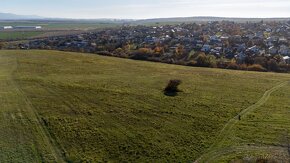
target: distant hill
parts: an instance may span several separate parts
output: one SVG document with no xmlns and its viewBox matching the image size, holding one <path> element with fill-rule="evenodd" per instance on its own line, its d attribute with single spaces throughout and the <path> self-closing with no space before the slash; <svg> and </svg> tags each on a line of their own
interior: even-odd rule
<svg viewBox="0 0 290 163">
<path fill-rule="evenodd" d="M 33 19 L 42 19 L 43 17 L 32 15 L 19 15 L 8 13 L 0 13 L 0 20 L 26 20 L 30 19 L 28 20 Z"/>
<path fill-rule="evenodd" d="M 160 23 L 173 22 L 177 22 L 181 23 L 185 22 L 199 22 L 216 21 L 234 21 L 238 22 L 255 21 L 289 21 L 290 19 L 290 18 L 237 18 L 219 17 L 204 17 L 200 16 L 202 17 L 185 17 L 167 18 L 162 18 L 150 19 L 138 20 L 134 22 L 137 23 L 141 23 L 139 24 L 150 23 Z"/>
<path fill-rule="evenodd" d="M 103 18 L 91 19 L 81 19 L 61 18 L 48 18 L 35 15 L 20 15 L 9 13 L 1 13 L 0 11 L 0 20 L 4 21 L 5 20 L 9 21 L 14 20 L 41 20 L 39 19 L 46 21 L 74 21 L 72 22 L 78 21 L 91 22 L 95 22 L 126 23 L 140 24 L 157 23 L 166 23 L 170 22 L 175 23 L 179 23 L 198 22 L 219 21 L 230 21 L 243 22 L 250 21 L 252 22 L 264 20 L 265 21 L 289 21 L 290 17 L 288 18 L 244 18 L 216 17 L 207 16 L 191 17 L 182 17 L 162 18 L 142 19 L 136 19 L 138 20 L 130 19 L 113 19 L 107 18 L 101 19 Z"/>
</svg>

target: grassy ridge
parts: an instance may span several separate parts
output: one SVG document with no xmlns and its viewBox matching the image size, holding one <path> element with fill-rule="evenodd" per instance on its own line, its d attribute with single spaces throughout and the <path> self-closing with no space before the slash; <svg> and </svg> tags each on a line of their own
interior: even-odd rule
<svg viewBox="0 0 290 163">
<path fill-rule="evenodd" d="M 289 79 L 289 74 L 259 73 L 200 68 L 194 68 L 163 64 L 128 60 L 83 54 L 48 51 L 0 51 L 0 55 L 7 55 L 18 60 L 18 71 L 14 73 L 14 79 L 29 99 L 37 112 L 43 124 L 48 130 L 56 145 L 65 155 L 65 159 L 69 161 L 132 161 L 136 162 L 145 161 L 183 161 L 192 161 L 199 157 L 214 142 L 216 137 L 228 120 L 235 116 L 242 110 L 257 102 L 267 90 L 281 82 Z M 163 95 L 162 90 L 168 81 L 173 78 L 181 79 L 183 83 L 180 88 L 183 92 L 175 97 L 168 97 Z"/>
</svg>

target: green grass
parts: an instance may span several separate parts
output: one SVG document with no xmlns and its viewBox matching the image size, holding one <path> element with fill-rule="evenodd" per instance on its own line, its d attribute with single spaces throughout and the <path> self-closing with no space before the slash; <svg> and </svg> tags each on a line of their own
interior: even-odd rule
<svg viewBox="0 0 290 163">
<path fill-rule="evenodd" d="M 10 158 L 20 159 L 24 155 L 29 158 L 23 162 L 42 158 L 46 161 L 55 159 L 79 162 L 85 161 L 92 162 L 118 162 L 122 161 L 137 162 L 180 162 L 193 161 L 203 154 L 213 144 L 225 124 L 243 110 L 256 103 L 266 91 L 282 82 L 289 80 L 290 74 L 263 73 L 187 67 L 114 58 L 86 54 L 49 51 L 0 51 L 1 71 L 1 89 L 5 92 L 18 88 L 16 92 L 9 96 L 2 92 L 0 96 L 8 99 L 2 101 L 2 119 L 0 137 L 1 148 L 5 147 L 5 157 L 0 157 L 0 161 L 6 161 Z M 278 133 L 282 133 L 290 126 L 286 120 L 289 101 L 286 100 L 289 92 L 289 84 L 274 93 L 265 105 L 270 106 L 265 110 L 261 109 L 262 115 L 257 108 L 253 114 L 260 118 L 270 113 L 275 113 L 277 124 L 281 129 Z M 257 131 L 248 125 L 252 122 L 245 120 L 237 124 L 245 133 L 237 131 L 240 138 L 226 141 L 225 145 L 229 146 L 238 144 L 242 145 L 258 139 L 264 140 L 263 145 L 274 145 L 276 133 L 268 133 L 264 125 L 268 123 L 259 120 L 261 133 L 253 134 Z M 10 125 L 13 120 L 13 116 L 6 116 L 12 112 L 15 118 L 19 113 L 15 106 L 8 107 L 8 104 L 14 104 L 18 106 L 26 106 L 21 111 L 23 118 L 35 117 L 38 123 L 28 124 L 20 120 L 15 123 L 10 132 L 3 132 L 6 128 L 3 124 Z M 175 97 L 164 96 L 162 90 L 170 79 L 180 79 L 184 82 L 179 88 L 184 91 Z M 38 131 L 42 136 L 34 142 L 28 142 L 32 139 L 24 139 L 18 150 L 14 150 L 10 145 L 17 144 L 18 139 L 24 133 L 29 137 L 38 136 Z M 237 154 L 228 157 L 218 159 L 223 160 L 235 159 Z M 9 136 L 18 134 L 18 138 L 11 136 L 10 143 L 4 143 Z M 44 153 L 52 153 L 50 158 L 43 157 Z M 269 138 L 263 139 L 262 134 L 267 134 Z M 39 146 L 38 145 L 45 141 L 47 145 Z M 25 155 L 34 150 L 35 154 Z M 16 151 L 21 151 L 22 155 L 17 155 Z M 242 122 L 249 123 L 246 127 Z M 239 143 L 240 139 L 246 140 Z M 36 132 L 30 132 L 37 128 Z M 4 63 L 9 63 L 6 67 Z M 10 68 L 15 66 L 15 70 Z"/>
<path fill-rule="evenodd" d="M 257 148 L 254 153 L 258 156 L 273 158 L 281 162 L 285 162 L 290 161 L 289 159 L 288 146 L 290 142 L 290 123 L 289 119 L 290 115 L 290 83 L 287 85 L 283 87 L 278 91 L 273 93 L 267 102 L 263 106 L 258 108 L 252 112 L 248 114 L 232 129 L 232 133 L 227 137 L 227 141 L 222 144 L 224 145 L 217 150 L 220 150 L 228 146 L 234 147 L 245 146 L 238 152 L 223 156 L 215 162 L 226 162 L 230 159 L 240 159 L 244 158 L 249 149 Z"/>
<path fill-rule="evenodd" d="M 16 31 L 8 31 L 10 32 L 4 31 L 0 31 L 0 40 L 15 40 L 26 39 L 40 35 L 44 33 L 45 32 L 39 31 L 22 31 L 24 32 Z"/>
<path fill-rule="evenodd" d="M 121 22 L 120 24 L 116 23 L 105 22 L 91 21 L 49 21 L 40 21 L 34 20 L 36 21 L 0 21 L 0 26 L 42 26 L 43 28 L 43 30 L 88 30 L 104 28 L 112 27 L 116 27 L 121 25 Z"/>
</svg>

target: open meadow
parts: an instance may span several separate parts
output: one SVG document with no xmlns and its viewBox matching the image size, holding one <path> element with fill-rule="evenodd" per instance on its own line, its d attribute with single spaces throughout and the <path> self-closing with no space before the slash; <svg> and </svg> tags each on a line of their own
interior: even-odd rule
<svg viewBox="0 0 290 163">
<path fill-rule="evenodd" d="M 0 40 L 23 40 L 38 36 L 45 33 L 46 32 L 40 31 L 0 31 Z"/>
<path fill-rule="evenodd" d="M 75 20 L 54 20 L 56 21 L 50 20 L 30 20 L 6 21 L 0 20 L 0 27 L 5 26 L 41 26 L 42 28 L 43 29 L 33 30 L 23 30 L 19 29 L 13 30 L 0 30 L 0 41 L 6 41 L 25 40 L 39 38 L 44 38 L 53 36 L 57 36 L 70 35 L 78 34 L 90 31 L 94 31 L 99 29 L 120 27 L 119 26 L 123 23 L 117 22 L 103 21 Z"/>
<path fill-rule="evenodd" d="M 289 155 L 286 150 L 289 143 L 290 118 L 290 74 L 267 73 L 201 68 L 189 67 L 131 60 L 78 53 L 33 50 L 23 51 L 7 51 L 1 50 L 0 57 L 0 162 L 171 162 L 224 162 L 242 159 L 246 156 L 279 158 L 285 161 Z M 170 79 L 178 79 L 182 81 L 178 95 L 174 97 L 165 96 L 163 90 Z"/>
<path fill-rule="evenodd" d="M 104 28 L 111 27 L 115 27 L 121 24 L 117 23 L 117 22 L 104 21 L 84 20 L 21 20 L 14 20 L 16 21 L 10 20 L 12 21 L 0 21 L 0 26 L 42 26 L 43 29 L 48 30 L 88 30 Z"/>
</svg>

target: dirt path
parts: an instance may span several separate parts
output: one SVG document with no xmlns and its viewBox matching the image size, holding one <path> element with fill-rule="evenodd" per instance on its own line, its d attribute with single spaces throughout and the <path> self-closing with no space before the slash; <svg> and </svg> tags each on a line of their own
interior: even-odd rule
<svg viewBox="0 0 290 163">
<path fill-rule="evenodd" d="M 224 151 L 221 148 L 225 140 L 230 133 L 233 127 L 238 123 L 240 118 L 242 118 L 247 114 L 262 106 L 263 104 L 267 102 L 267 101 L 270 97 L 272 93 L 276 91 L 282 87 L 288 84 L 288 82 L 284 82 L 277 85 L 269 90 L 266 91 L 259 101 L 245 109 L 236 116 L 230 120 L 228 122 L 223 128 L 217 138 L 215 143 L 212 145 L 210 147 L 205 154 L 204 154 L 199 158 L 195 161 L 195 163 L 202 162 L 208 162 L 213 159 L 211 158 L 217 158 L 212 156 L 214 156 L 218 155 Z"/>
<path fill-rule="evenodd" d="M 64 162 L 60 151 L 53 145 L 53 141 L 50 137 L 48 133 L 41 123 L 39 119 L 38 115 L 33 106 L 27 97 L 18 86 L 14 79 L 13 75 L 17 70 L 17 65 L 16 56 L 0 55 L 0 117 L 0 162 Z"/>
<path fill-rule="evenodd" d="M 289 155 L 287 149 L 287 147 L 273 146 L 239 146 L 235 147 L 230 147 L 221 149 L 217 151 L 212 152 L 210 156 L 207 160 L 203 160 L 206 162 L 210 162 L 209 163 L 215 162 L 215 161 L 223 156 L 233 153 L 252 152 L 256 152 L 265 151 L 269 153 L 275 153 L 275 154 L 279 153 L 279 155 L 277 159 L 280 159 L 284 161 L 290 161 L 289 159 Z"/>
</svg>

